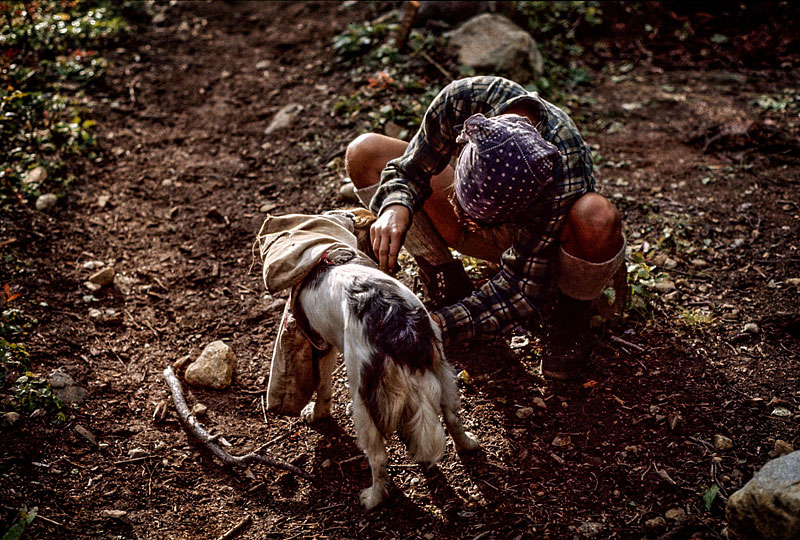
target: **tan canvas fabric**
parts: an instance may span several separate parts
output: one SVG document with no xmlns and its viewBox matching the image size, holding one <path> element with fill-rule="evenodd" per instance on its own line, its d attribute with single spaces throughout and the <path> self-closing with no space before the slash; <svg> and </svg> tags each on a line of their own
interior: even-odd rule
<svg viewBox="0 0 800 540">
<path fill-rule="evenodd" d="M 285 216 L 268 216 L 261 228 L 258 238 L 261 256 L 264 262 L 263 277 L 266 288 L 270 293 L 274 294 L 297 285 L 322 258 L 324 254 L 344 250 L 355 253 L 357 249 L 357 241 L 353 231 L 352 220 L 342 215 L 317 216 L 313 215 L 290 214 Z"/>
<path fill-rule="evenodd" d="M 319 381 L 318 368 L 313 360 L 314 353 L 311 343 L 301 331 L 291 313 L 290 306 L 291 302 L 287 302 L 277 334 L 271 363 L 267 395 L 267 410 L 272 413 L 298 416 L 305 405 L 309 403 Z"/>
</svg>

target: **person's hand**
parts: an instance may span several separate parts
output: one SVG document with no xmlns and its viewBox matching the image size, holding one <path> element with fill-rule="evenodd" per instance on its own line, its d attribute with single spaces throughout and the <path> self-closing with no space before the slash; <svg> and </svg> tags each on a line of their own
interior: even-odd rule
<svg viewBox="0 0 800 540">
<path fill-rule="evenodd" d="M 396 264 L 398 254 L 410 225 L 411 215 L 409 209 L 402 205 L 392 205 L 387 208 L 371 226 L 370 233 L 373 251 L 378 258 L 381 271 L 392 272 Z"/>
</svg>

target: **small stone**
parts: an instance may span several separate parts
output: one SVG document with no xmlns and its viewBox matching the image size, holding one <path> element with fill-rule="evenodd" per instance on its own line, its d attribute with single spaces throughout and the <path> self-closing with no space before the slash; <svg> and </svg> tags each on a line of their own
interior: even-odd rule
<svg viewBox="0 0 800 540">
<path fill-rule="evenodd" d="M 663 293 L 667 293 L 676 290 L 676 285 L 672 280 L 668 279 L 663 279 L 653 285 L 653 289 L 659 292 Z"/>
<path fill-rule="evenodd" d="M 561 436 L 559 435 L 552 440 L 552 445 L 558 447 L 566 447 L 571 445 L 571 437 L 568 435 Z"/>
<path fill-rule="evenodd" d="M 708 262 L 703 259 L 699 258 L 695 258 L 690 261 L 691 265 L 699 268 L 703 267 L 708 266 Z"/>
<path fill-rule="evenodd" d="M 276 112 L 269 126 L 265 129 L 265 134 L 270 134 L 278 130 L 286 128 L 290 126 L 299 112 L 304 108 L 296 103 L 290 103 Z"/>
<path fill-rule="evenodd" d="M 88 430 L 81 425 L 77 423 L 74 427 L 74 431 L 83 437 L 93 445 L 97 447 L 97 442 L 95 436 Z"/>
<path fill-rule="evenodd" d="M 202 403 L 198 402 L 193 406 L 192 410 L 192 414 L 195 416 L 202 416 L 206 415 L 208 409 L 207 406 Z"/>
<path fill-rule="evenodd" d="M 261 60 L 255 64 L 255 69 L 260 70 L 264 70 L 268 69 L 271 65 L 271 61 L 269 60 Z"/>
<path fill-rule="evenodd" d="M 540 397 L 534 397 L 532 401 L 535 406 L 542 409 L 546 409 L 547 407 L 545 401 Z"/>
<path fill-rule="evenodd" d="M 668 269 L 673 269 L 677 267 L 678 263 L 675 259 L 671 258 L 667 258 L 664 264 L 664 268 L 670 270 Z"/>
<path fill-rule="evenodd" d="M 747 323 L 744 327 L 744 332 L 755 335 L 760 333 L 760 329 L 758 325 L 755 323 Z"/>
<path fill-rule="evenodd" d="M 221 341 L 214 341 L 207 345 L 197 360 L 188 366 L 185 373 L 185 380 L 191 384 L 217 389 L 225 389 L 231 384 L 233 375 L 237 364 L 236 356 L 228 345 Z"/>
<path fill-rule="evenodd" d="M 105 208 L 110 200 L 111 196 L 105 194 L 99 196 L 96 203 L 99 208 Z"/>
<path fill-rule="evenodd" d="M 260 207 L 259 211 L 262 213 L 268 213 L 278 207 L 277 203 L 273 202 L 267 202 L 269 203 L 265 203 Z"/>
<path fill-rule="evenodd" d="M 686 512 L 681 508 L 673 508 L 665 511 L 665 517 L 670 520 L 678 521 L 678 522 L 686 520 Z"/>
<path fill-rule="evenodd" d="M 717 433 L 714 437 L 714 445 L 717 450 L 721 451 L 725 451 L 729 450 L 733 448 L 733 441 L 729 438 L 725 436 Z"/>
<path fill-rule="evenodd" d="M 85 281 L 83 285 L 90 292 L 96 292 L 102 288 L 102 286 L 98 284 L 89 281 Z"/>
<path fill-rule="evenodd" d="M 179 370 L 183 368 L 190 360 L 190 356 L 186 355 L 178 359 L 173 363 L 173 367 L 177 370 Z"/>
<path fill-rule="evenodd" d="M 111 509 L 107 509 L 102 511 L 102 516 L 105 518 L 120 520 L 126 520 L 127 516 L 127 512 L 122 510 Z"/>
<path fill-rule="evenodd" d="M 93 270 L 97 268 L 101 268 L 105 266 L 105 263 L 102 261 L 93 261 L 89 260 L 91 261 L 87 261 L 82 264 L 82 268 L 86 270 Z"/>
<path fill-rule="evenodd" d="M 330 467 L 332 463 L 330 459 L 326 459 L 321 463 L 321 467 L 324 468 L 328 468 Z"/>
<path fill-rule="evenodd" d="M 52 208 L 56 205 L 57 201 L 57 196 L 51 193 L 47 193 L 42 195 L 37 198 L 35 205 L 36 209 L 40 211 L 44 211 L 48 210 Z"/>
<path fill-rule="evenodd" d="M 340 197 L 346 202 L 354 203 L 358 201 L 355 191 L 355 186 L 351 183 L 345 183 L 340 187 L 339 192 Z"/>
<path fill-rule="evenodd" d="M 128 453 L 128 459 L 134 459 L 140 458 L 150 455 L 145 449 L 137 447 L 129 450 Z"/>
<path fill-rule="evenodd" d="M 587 521 L 580 524 L 578 530 L 582 535 L 589 538 L 593 538 L 597 537 L 602 533 L 604 529 L 604 525 L 602 523 L 596 522 Z"/>
<path fill-rule="evenodd" d="M 3 422 L 7 423 L 10 425 L 12 425 L 18 421 L 20 417 L 19 413 L 12 411 L 1 414 Z"/>
<path fill-rule="evenodd" d="M 774 448 L 772 452 L 770 452 L 770 457 L 774 458 L 789 454 L 795 451 L 793 447 L 790 443 L 779 439 L 775 441 Z"/>
<path fill-rule="evenodd" d="M 164 12 L 160 12 L 155 14 L 151 20 L 152 24 L 155 25 L 159 25 L 163 24 L 166 20 L 166 16 Z"/>
<path fill-rule="evenodd" d="M 534 413 L 534 409 L 531 407 L 525 407 L 518 409 L 516 412 L 516 416 L 521 419 L 523 419 L 531 417 Z"/>
<path fill-rule="evenodd" d="M 645 522 L 645 529 L 650 532 L 659 532 L 665 528 L 667 523 L 665 519 L 661 516 L 657 516 L 657 517 L 650 519 Z"/>
<path fill-rule="evenodd" d="M 115 275 L 115 269 L 112 267 L 107 267 L 100 270 L 93 274 L 89 277 L 89 281 L 98 285 L 102 286 L 106 286 L 112 283 Z"/>
<path fill-rule="evenodd" d="M 29 171 L 22 180 L 22 183 L 26 185 L 35 184 L 42 184 L 46 180 L 47 176 L 47 170 L 43 167 L 39 166 Z"/>
</svg>

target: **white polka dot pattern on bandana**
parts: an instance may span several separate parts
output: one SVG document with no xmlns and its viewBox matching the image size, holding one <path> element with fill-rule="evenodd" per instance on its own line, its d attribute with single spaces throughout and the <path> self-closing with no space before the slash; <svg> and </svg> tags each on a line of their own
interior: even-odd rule
<svg viewBox="0 0 800 540">
<path fill-rule="evenodd" d="M 475 114 L 467 120 L 457 141 L 467 143 L 458 158 L 455 173 L 455 192 L 457 201 L 466 214 L 479 223 L 494 224 L 508 221 L 530 205 L 552 179 L 553 169 L 562 158 L 555 145 L 544 140 L 527 118 L 511 114 L 488 118 L 481 114 Z"/>
</svg>

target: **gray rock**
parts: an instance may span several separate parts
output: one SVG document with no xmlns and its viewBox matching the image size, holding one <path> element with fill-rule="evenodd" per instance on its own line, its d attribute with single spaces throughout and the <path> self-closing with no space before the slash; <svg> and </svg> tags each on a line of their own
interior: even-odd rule
<svg viewBox="0 0 800 540">
<path fill-rule="evenodd" d="M 279 110 L 273 118 L 269 126 L 265 129 L 265 134 L 270 134 L 276 131 L 290 126 L 297 115 L 303 108 L 300 104 L 294 103 L 290 103 Z"/>
<path fill-rule="evenodd" d="M 79 386 L 69 374 L 61 371 L 56 371 L 48 376 L 48 381 L 54 393 L 63 403 L 70 404 L 77 404 L 82 402 L 88 394 L 87 390 Z"/>
<path fill-rule="evenodd" d="M 102 516 L 105 518 L 114 519 L 122 521 L 127 521 L 127 512 L 122 510 L 111 509 L 107 509 L 102 511 Z"/>
<path fill-rule="evenodd" d="M 744 487 L 730 496 L 726 509 L 726 517 L 729 527 L 729 539 L 775 540 L 790 540 L 800 538 L 800 450 L 795 452 L 767 462 Z"/>
<path fill-rule="evenodd" d="M 533 399 L 533 404 L 537 407 L 542 409 L 546 409 L 547 407 L 545 401 L 540 397 L 536 397 L 534 398 Z"/>
<path fill-rule="evenodd" d="M 115 274 L 115 269 L 112 267 L 107 267 L 98 271 L 89 277 L 89 281 L 97 285 L 104 286 L 111 284 L 113 282 Z"/>
<path fill-rule="evenodd" d="M 205 416 L 207 412 L 207 407 L 205 404 L 198 402 L 193 406 L 192 410 L 192 414 L 195 416 Z"/>
<path fill-rule="evenodd" d="M 534 414 L 534 409 L 531 407 L 525 407 L 518 409 L 516 412 L 516 416 L 519 418 L 523 419 L 528 418 Z"/>
<path fill-rule="evenodd" d="M 47 171 L 43 167 L 39 166 L 29 171 L 22 180 L 22 183 L 26 185 L 35 184 L 42 184 L 46 180 L 47 176 Z"/>
<path fill-rule="evenodd" d="M 231 348 L 221 341 L 214 341 L 207 345 L 197 360 L 188 366 L 185 373 L 185 379 L 189 384 L 217 389 L 225 389 L 231 384 L 233 375 L 237 364 L 237 360 Z"/>
<path fill-rule="evenodd" d="M 44 211 L 48 210 L 52 208 L 56 205 L 57 201 L 57 196 L 51 193 L 47 193 L 42 195 L 37 198 L 35 205 L 36 209 L 40 211 Z"/>
<path fill-rule="evenodd" d="M 681 508 L 670 508 L 665 513 L 665 517 L 670 520 L 675 520 L 673 521 L 681 522 L 685 520 L 687 516 L 685 511 Z"/>
<path fill-rule="evenodd" d="M 520 28 L 507 18 L 497 14 L 482 14 L 468 21 L 455 30 L 446 34 L 449 39 L 449 44 L 458 50 L 458 60 L 461 65 L 496 74 L 503 74 L 523 83 L 536 75 L 541 75 L 543 71 L 543 60 L 535 41 L 530 34 Z"/>
<path fill-rule="evenodd" d="M 663 279 L 654 284 L 652 288 L 659 292 L 663 293 L 667 293 L 676 290 L 676 285 L 672 280 L 668 279 Z"/>
</svg>

